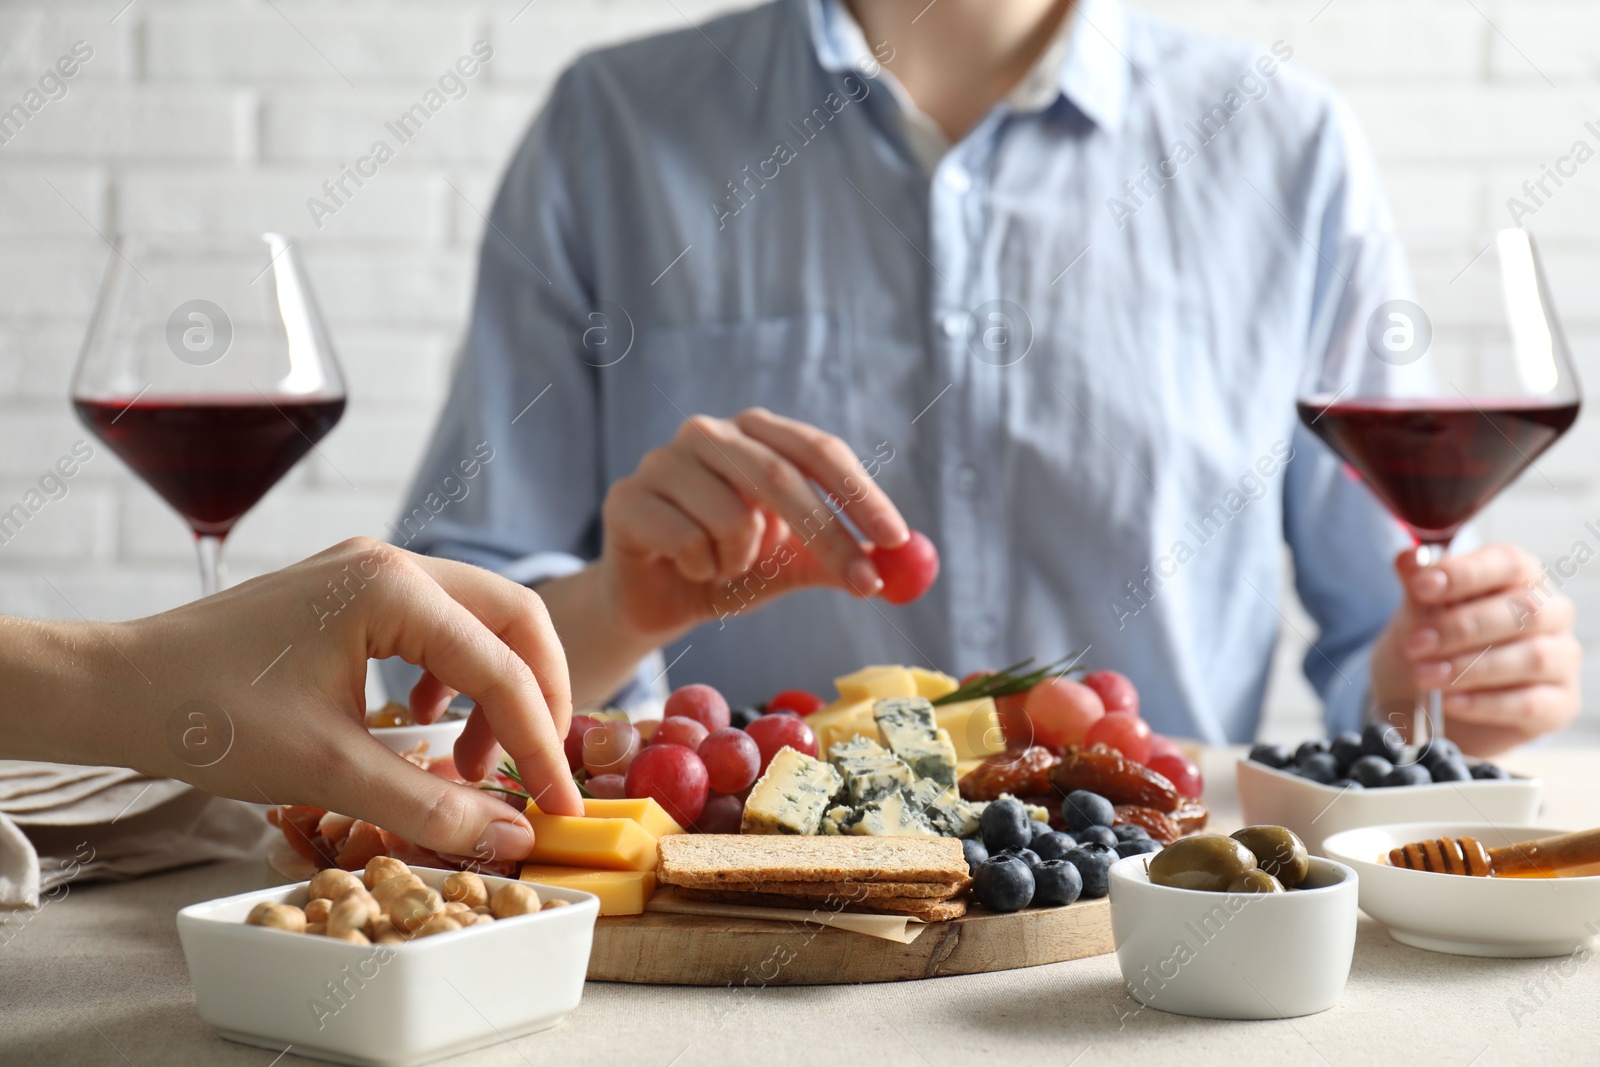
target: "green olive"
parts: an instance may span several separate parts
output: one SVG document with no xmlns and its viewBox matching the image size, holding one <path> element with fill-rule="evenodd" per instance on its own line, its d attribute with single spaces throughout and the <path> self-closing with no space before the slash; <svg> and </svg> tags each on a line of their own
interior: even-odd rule
<svg viewBox="0 0 1600 1067">
<path fill-rule="evenodd" d="M 1151 860 L 1148 869 L 1150 881 L 1155 884 L 1177 888 L 1217 892 L 1225 892 L 1236 879 L 1257 867 L 1255 856 L 1245 845 L 1231 838 L 1218 835 L 1198 835 L 1181 839 L 1166 847 Z"/>
<path fill-rule="evenodd" d="M 1260 869 L 1256 869 L 1243 873 L 1228 886 L 1228 893 L 1283 893 L 1285 889 L 1281 882 L 1273 876 Z"/>
<path fill-rule="evenodd" d="M 1231 835 L 1233 839 L 1242 843 L 1256 855 L 1259 869 L 1277 878 L 1287 890 L 1301 886 L 1309 871 L 1309 855 L 1306 847 L 1298 836 L 1284 827 L 1272 825 L 1258 825 L 1244 828 Z"/>
</svg>

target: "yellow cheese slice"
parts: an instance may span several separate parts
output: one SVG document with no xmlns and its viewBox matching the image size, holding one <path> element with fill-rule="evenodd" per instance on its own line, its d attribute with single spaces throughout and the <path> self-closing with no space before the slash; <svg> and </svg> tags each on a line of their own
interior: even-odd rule
<svg viewBox="0 0 1600 1067">
<path fill-rule="evenodd" d="M 975 700 L 935 706 L 935 715 L 938 726 L 949 732 L 959 760 L 981 759 L 1005 750 L 1005 742 L 994 700 L 988 697 Z"/>
<path fill-rule="evenodd" d="M 535 833 L 534 848 L 527 858 L 530 863 L 551 865 L 633 871 L 653 871 L 658 863 L 657 840 L 636 821 L 626 818 L 599 818 L 563 816 L 529 813 L 527 817 Z"/>
<path fill-rule="evenodd" d="M 916 688 L 916 695 L 921 696 L 931 701 L 937 700 L 959 689 L 959 683 L 957 679 L 940 671 L 918 667 L 910 667 L 909 670 Z"/>
<path fill-rule="evenodd" d="M 891 697 L 913 697 L 918 695 L 916 684 L 910 670 L 902 666 L 878 665 L 866 667 L 834 680 L 841 698 L 845 700 L 873 700 Z"/>
<path fill-rule="evenodd" d="M 611 798 L 587 798 L 582 800 L 585 816 L 592 818 L 615 818 L 630 819 L 638 824 L 655 838 L 685 832 L 673 818 L 652 798 L 631 799 Z M 531 800 L 525 810 L 529 815 L 541 813 Z"/>
<path fill-rule="evenodd" d="M 655 891 L 656 877 L 652 871 L 618 871 L 529 864 L 523 866 L 520 877 L 522 881 L 593 893 L 600 899 L 600 916 L 639 915 Z"/>
<path fill-rule="evenodd" d="M 859 734 L 877 738 L 877 727 L 872 715 L 873 699 L 850 701 L 842 700 L 819 710 L 806 718 L 807 724 L 811 726 L 817 737 L 819 756 L 825 759 L 831 746 Z"/>
</svg>

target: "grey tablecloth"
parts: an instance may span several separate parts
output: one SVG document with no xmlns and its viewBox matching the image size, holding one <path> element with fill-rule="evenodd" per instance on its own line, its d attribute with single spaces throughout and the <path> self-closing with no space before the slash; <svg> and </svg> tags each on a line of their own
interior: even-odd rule
<svg viewBox="0 0 1600 1067">
<path fill-rule="evenodd" d="M 1363 918 L 1352 976 L 1341 1004 L 1321 1015 L 1288 1021 L 1239 1023 L 1200 1021 L 1144 1010 L 1124 994 L 1113 955 L 1026 970 L 888 985 L 765 989 L 753 996 L 722 989 L 589 984 L 580 1009 L 558 1028 L 451 1061 L 486 1065 L 617 1064 L 632 1067 L 703 1067 L 714 1064 L 821 1065 L 852 1063 L 954 1067 L 959 1064 L 1068 1065 L 1148 1063 L 1171 1067 L 1252 1063 L 1571 1064 L 1600 1062 L 1599 963 L 1556 960 L 1483 960 L 1426 953 L 1392 942 L 1379 926 Z M 226 1042 L 200 1022 L 174 927 L 174 912 L 190 903 L 270 884 L 264 864 L 236 860 L 115 885 L 81 885 L 10 932 L 0 950 L 0 1064 L 269 1065 L 273 1053 Z M 1514 769 L 1543 775 L 1549 784 L 1545 823 L 1573 827 L 1600 824 L 1596 751 L 1554 750 L 1522 754 L 1507 761 Z M 1230 752 L 1208 754 L 1208 793 L 1220 826 L 1237 825 Z M 506 960 L 506 981 L 539 962 Z M 279 1064 L 306 1062 L 289 1053 Z"/>
</svg>

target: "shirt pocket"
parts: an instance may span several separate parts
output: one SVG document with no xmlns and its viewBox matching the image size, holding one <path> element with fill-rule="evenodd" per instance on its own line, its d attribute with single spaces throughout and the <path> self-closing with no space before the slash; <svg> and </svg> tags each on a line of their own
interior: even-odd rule
<svg viewBox="0 0 1600 1067">
<path fill-rule="evenodd" d="M 667 443 L 687 417 L 699 414 L 727 417 L 757 405 L 853 441 L 857 427 L 849 335 L 839 316 L 823 313 L 806 314 L 640 328 L 631 358 L 598 371 L 605 471 L 608 483 L 633 472 L 644 454 Z"/>
</svg>

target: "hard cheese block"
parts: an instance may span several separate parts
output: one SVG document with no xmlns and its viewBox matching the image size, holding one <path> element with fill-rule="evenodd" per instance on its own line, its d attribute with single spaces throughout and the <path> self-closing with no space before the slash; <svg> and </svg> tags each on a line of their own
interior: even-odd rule
<svg viewBox="0 0 1600 1067">
<path fill-rule="evenodd" d="M 940 671 L 918 667 L 907 668 L 912 677 L 916 690 L 915 695 L 921 696 L 931 701 L 939 699 L 955 691 L 960 686 L 957 679 Z"/>
<path fill-rule="evenodd" d="M 673 818 L 652 798 L 631 799 L 617 798 L 586 798 L 582 800 L 585 816 L 592 818 L 619 818 L 633 820 L 655 838 L 685 832 Z M 539 813 L 537 806 L 530 800 L 525 810 L 529 815 Z"/>
<path fill-rule="evenodd" d="M 593 893 L 600 901 L 600 916 L 640 915 L 656 889 L 656 877 L 653 871 L 624 871 L 529 864 L 523 867 L 520 876 L 522 881 Z"/>
<path fill-rule="evenodd" d="M 823 816 L 842 785 L 841 775 L 831 766 L 785 745 L 776 753 L 766 771 L 752 788 L 744 808 L 741 829 L 743 834 L 784 834 L 807 835 L 818 833 Z"/>
<path fill-rule="evenodd" d="M 986 697 L 981 699 L 934 706 L 937 725 L 949 732 L 959 760 L 981 759 L 1005 751 L 1005 740 L 993 698 Z"/>
<path fill-rule="evenodd" d="M 950 733 L 938 727 L 933 707 L 924 697 L 879 699 L 874 706 L 874 717 L 884 744 L 909 765 L 915 774 L 951 786 L 956 784 L 956 754 Z"/>
<path fill-rule="evenodd" d="M 535 845 L 527 860 L 533 864 L 629 871 L 654 871 L 658 861 L 657 839 L 633 819 L 577 817 L 529 813 L 527 817 L 535 833 Z"/>
<path fill-rule="evenodd" d="M 888 697 L 910 697 L 918 695 L 917 685 L 909 669 L 901 666 L 878 665 L 865 667 L 848 675 L 835 679 L 835 684 L 841 698 L 845 700 L 881 699 Z"/>
<path fill-rule="evenodd" d="M 805 718 L 807 723 L 811 726 L 817 737 L 819 752 L 828 752 L 834 745 L 856 736 L 876 737 L 877 731 L 872 715 L 873 699 L 842 700 L 818 710 Z"/>
</svg>

